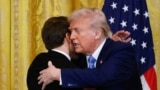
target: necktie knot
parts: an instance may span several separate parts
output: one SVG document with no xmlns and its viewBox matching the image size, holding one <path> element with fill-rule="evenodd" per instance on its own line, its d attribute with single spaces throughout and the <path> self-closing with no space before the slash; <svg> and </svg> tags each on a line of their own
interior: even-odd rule
<svg viewBox="0 0 160 90">
<path fill-rule="evenodd" d="M 90 57 L 89 55 L 88 62 L 88 66 L 89 64 L 88 68 L 92 68 L 90 69 L 95 68 L 95 64 L 96 60 L 92 55 Z"/>
</svg>

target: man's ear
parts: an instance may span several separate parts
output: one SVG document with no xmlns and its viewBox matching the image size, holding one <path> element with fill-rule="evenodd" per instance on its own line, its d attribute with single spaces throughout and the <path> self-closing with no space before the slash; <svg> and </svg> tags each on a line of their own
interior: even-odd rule
<svg viewBox="0 0 160 90">
<path fill-rule="evenodd" d="M 95 33 L 95 39 L 99 39 L 100 38 L 102 34 L 101 30 L 96 30 Z"/>
<path fill-rule="evenodd" d="M 66 40 L 70 40 L 70 34 L 68 33 L 66 33 Z"/>
</svg>

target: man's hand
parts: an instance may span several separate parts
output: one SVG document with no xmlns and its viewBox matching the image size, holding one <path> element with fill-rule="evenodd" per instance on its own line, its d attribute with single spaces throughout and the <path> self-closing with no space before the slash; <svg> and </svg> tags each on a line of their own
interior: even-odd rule
<svg viewBox="0 0 160 90">
<path fill-rule="evenodd" d="M 130 32 L 122 30 L 119 30 L 121 31 L 117 31 L 114 35 L 113 33 L 113 36 L 110 38 L 115 41 L 119 41 L 127 43 L 132 39 L 128 36 L 130 36 Z"/>
<path fill-rule="evenodd" d="M 48 63 L 48 68 L 41 71 L 40 72 L 40 76 L 38 78 L 39 81 L 38 84 L 42 84 L 43 82 L 42 89 L 43 90 L 44 90 L 46 86 L 47 85 L 56 80 L 59 80 L 60 78 L 60 69 L 56 68 L 52 63 L 50 60 Z"/>
</svg>

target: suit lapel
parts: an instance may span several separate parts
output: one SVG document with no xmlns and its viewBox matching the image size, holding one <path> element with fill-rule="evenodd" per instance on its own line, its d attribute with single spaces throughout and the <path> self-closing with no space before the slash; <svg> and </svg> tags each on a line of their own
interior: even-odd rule
<svg viewBox="0 0 160 90">
<path fill-rule="evenodd" d="M 96 67 L 98 67 L 104 62 L 105 62 L 106 59 L 109 55 L 109 51 L 110 53 L 111 49 L 110 47 L 113 41 L 114 40 L 112 40 L 109 38 L 108 38 L 105 43 L 98 57 L 97 64 L 96 62 Z"/>
</svg>

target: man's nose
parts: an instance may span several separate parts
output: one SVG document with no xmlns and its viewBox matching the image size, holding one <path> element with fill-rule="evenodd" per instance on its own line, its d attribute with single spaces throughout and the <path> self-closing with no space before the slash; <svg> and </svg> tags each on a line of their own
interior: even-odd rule
<svg viewBox="0 0 160 90">
<path fill-rule="evenodd" d="M 71 40 L 75 39 L 75 33 L 73 32 L 71 32 L 70 38 Z"/>
</svg>

